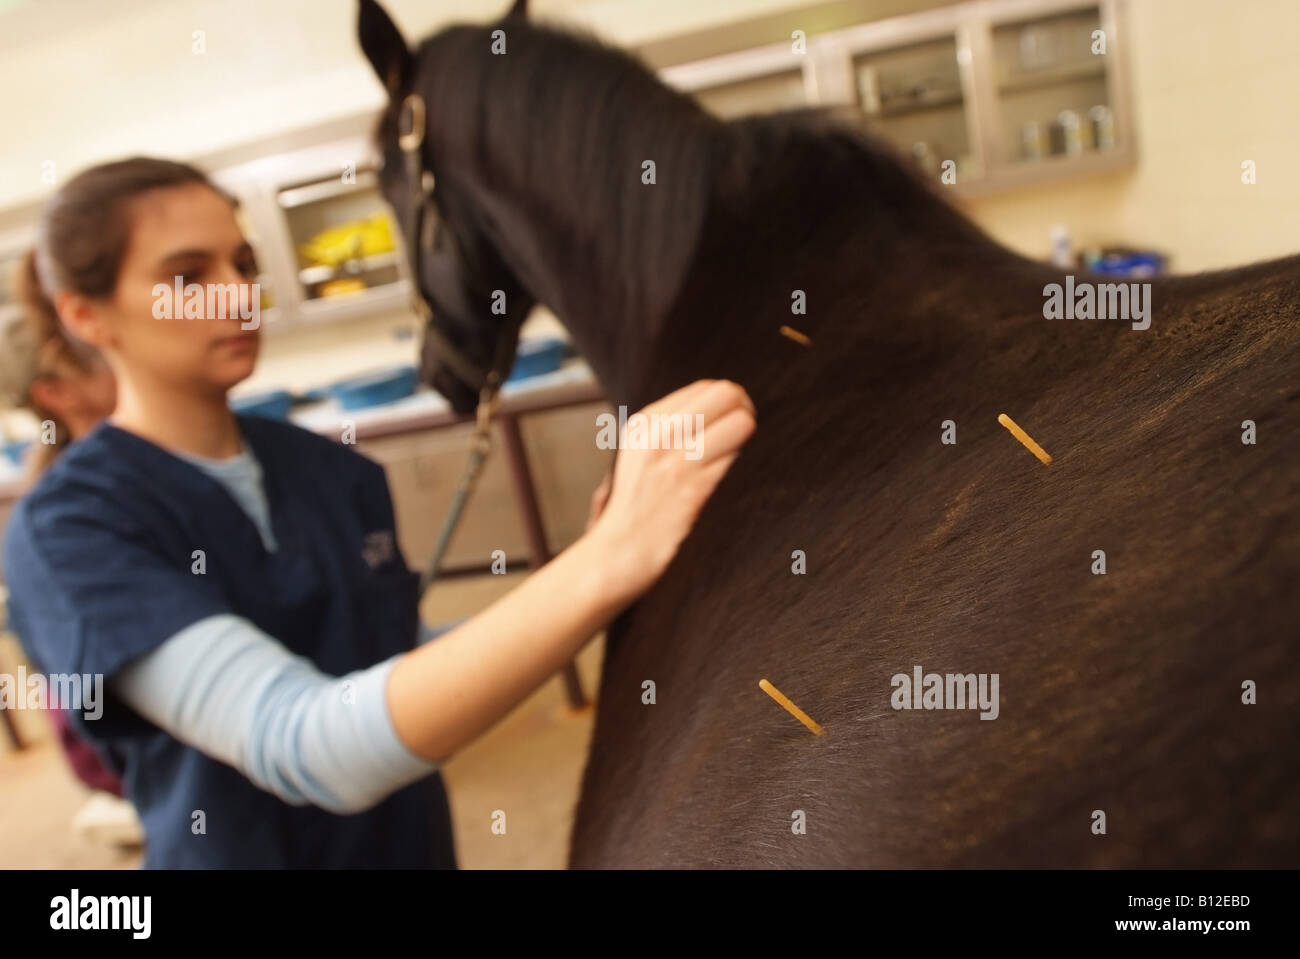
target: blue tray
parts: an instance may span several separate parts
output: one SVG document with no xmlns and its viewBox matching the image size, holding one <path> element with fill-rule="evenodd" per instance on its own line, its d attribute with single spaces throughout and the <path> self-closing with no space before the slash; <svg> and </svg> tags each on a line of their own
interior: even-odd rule
<svg viewBox="0 0 1300 959">
<path fill-rule="evenodd" d="M 275 390 L 254 394 L 231 400 L 230 405 L 233 411 L 276 419 L 287 420 L 293 401 L 293 395 L 285 390 Z"/>
<path fill-rule="evenodd" d="M 0 445 L 0 452 L 17 466 L 23 466 L 23 459 L 26 449 L 30 445 L 30 441 L 23 441 L 19 442 L 7 442 Z"/>
<path fill-rule="evenodd" d="M 418 384 L 418 371 L 414 365 L 405 365 L 349 379 L 331 385 L 325 389 L 337 400 L 343 411 L 353 411 L 388 404 L 412 395 Z"/>
<path fill-rule="evenodd" d="M 513 382 L 553 372 L 559 369 L 570 352 L 569 344 L 557 336 L 524 341 L 519 344 L 515 363 L 506 382 Z"/>
</svg>

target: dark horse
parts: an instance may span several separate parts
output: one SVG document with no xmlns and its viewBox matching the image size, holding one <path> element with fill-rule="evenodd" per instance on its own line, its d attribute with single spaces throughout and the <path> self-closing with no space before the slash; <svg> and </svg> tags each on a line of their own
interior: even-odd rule
<svg viewBox="0 0 1300 959">
<path fill-rule="evenodd" d="M 610 627 L 593 741 L 572 838 L 573 866 L 1056 866 L 1300 864 L 1300 676 L 1295 647 L 1300 611 L 1300 257 L 1152 283 L 1149 330 L 1118 319 L 1045 319 L 1045 288 L 1064 274 L 998 247 L 877 142 L 811 114 L 718 121 L 627 54 L 511 14 L 495 25 L 446 28 L 410 53 L 385 13 L 364 0 L 360 41 L 393 99 L 381 122 L 385 191 L 401 219 L 410 215 L 396 125 L 403 96 L 417 90 L 429 106 L 423 164 L 435 173 L 441 239 L 420 258 L 423 291 L 444 334 L 484 364 L 508 319 L 487 309 L 493 290 L 503 290 L 515 319 L 539 301 L 562 318 L 614 404 L 635 408 L 701 376 L 743 383 L 757 406 L 757 430 L 658 585 Z M 898 709 L 914 671 L 999 676 L 997 718 L 971 709 Z M 476 394 L 426 350 L 424 374 L 459 410 L 471 409 Z M 826 729 L 814 736 L 758 688 L 764 676 Z M 997 419 L 1005 411 L 1053 457 L 1045 467 Z M 951 707 L 966 684 L 924 687 Z M 810 346 L 778 334 L 782 324 L 808 335 Z M 655 703 L 642 702 L 645 681 L 656 683 Z"/>
</svg>

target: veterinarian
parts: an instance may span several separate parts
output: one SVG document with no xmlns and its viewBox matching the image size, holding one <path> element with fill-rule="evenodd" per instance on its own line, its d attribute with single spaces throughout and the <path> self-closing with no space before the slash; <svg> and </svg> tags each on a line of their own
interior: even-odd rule
<svg viewBox="0 0 1300 959">
<path fill-rule="evenodd" d="M 64 184 L 43 212 L 35 252 L 40 285 L 71 335 L 98 348 L 117 378 L 115 413 L 60 457 L 15 509 L 4 540 L 15 630 L 40 669 L 53 674 L 103 675 L 108 695 L 100 720 L 75 719 L 120 774 L 145 827 L 147 867 L 453 867 L 455 863 L 449 809 L 437 767 L 521 702 L 659 577 L 754 427 L 753 407 L 743 389 L 724 380 L 691 383 L 646 410 L 704 416 L 703 456 L 691 460 L 675 450 L 623 450 L 606 505 L 588 533 L 506 596 L 433 642 L 416 647 L 416 579 L 397 546 L 391 499 L 381 467 L 347 447 L 291 425 L 230 412 L 226 393 L 255 368 L 260 332 L 238 319 L 155 319 L 157 283 L 238 284 L 249 309 L 257 267 L 227 198 L 189 165 L 139 158 L 91 168 Z"/>
</svg>

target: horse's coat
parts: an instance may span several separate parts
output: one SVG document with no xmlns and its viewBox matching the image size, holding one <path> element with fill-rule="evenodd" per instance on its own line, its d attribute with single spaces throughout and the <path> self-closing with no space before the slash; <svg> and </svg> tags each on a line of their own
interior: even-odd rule
<svg viewBox="0 0 1300 959">
<path fill-rule="evenodd" d="M 483 357 L 501 320 L 479 307 L 504 288 L 516 309 L 544 302 L 564 320 L 615 404 L 636 408 L 700 376 L 741 382 L 757 404 L 757 430 L 660 582 L 609 629 L 592 746 L 571 842 L 574 866 L 1296 865 L 1300 860 L 1300 676 L 1295 655 L 1300 583 L 1300 257 L 1151 283 L 1151 325 L 1044 319 L 1044 290 L 1063 275 L 998 247 L 876 143 L 807 115 L 715 121 L 621 52 L 508 18 L 509 55 L 491 55 L 489 27 L 455 27 L 429 38 L 407 64 L 366 0 L 361 39 L 395 99 L 417 88 L 429 103 L 428 157 L 450 241 L 423 264 L 436 321 Z M 894 710 L 890 678 L 919 664 L 940 673 L 999 674 L 998 719 L 976 722 L 967 710 Z M 764 675 L 824 726 L 827 736 L 811 736 L 757 689 Z M 996 420 L 1006 410 L 1055 458 L 1050 469 L 1032 461 Z M 394 109 L 380 127 L 389 155 L 384 184 L 398 208 L 405 194 L 393 147 Z M 462 409 L 475 398 L 426 355 L 426 375 Z M 812 340 L 805 348 L 779 335 L 787 322 Z M 656 160 L 657 185 L 640 183 L 643 160 Z M 958 443 L 940 442 L 942 421 L 958 424 Z M 806 293 L 807 315 L 791 316 L 793 291 Z M 807 554 L 807 574 L 791 572 L 792 550 Z M 1256 445 L 1241 443 L 1245 419 L 1258 424 Z M 1243 704 L 1244 682 L 1258 683 L 1258 705 Z M 791 831 L 794 810 L 806 813 L 806 836 Z M 656 703 L 642 703 L 643 681 L 656 681 Z M 1096 549 L 1107 555 L 1106 574 L 1093 574 Z M 1095 810 L 1105 811 L 1106 834 L 1094 834 Z"/>
</svg>

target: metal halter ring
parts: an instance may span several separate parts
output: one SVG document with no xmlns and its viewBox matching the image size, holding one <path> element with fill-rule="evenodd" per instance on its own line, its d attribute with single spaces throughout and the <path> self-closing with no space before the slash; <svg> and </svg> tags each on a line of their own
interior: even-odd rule
<svg viewBox="0 0 1300 959">
<path fill-rule="evenodd" d="M 423 142 L 425 133 L 426 115 L 424 100 L 417 94 L 409 94 L 403 101 L 401 112 L 399 116 L 399 133 L 398 142 L 401 149 L 408 153 L 418 150 Z M 409 113 L 411 120 L 411 127 L 407 133 L 400 133 L 400 118 Z"/>
</svg>

